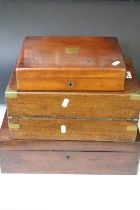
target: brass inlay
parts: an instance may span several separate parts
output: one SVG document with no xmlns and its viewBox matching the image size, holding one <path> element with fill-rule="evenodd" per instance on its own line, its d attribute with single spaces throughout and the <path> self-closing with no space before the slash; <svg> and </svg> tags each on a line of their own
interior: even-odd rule
<svg viewBox="0 0 140 210">
<path fill-rule="evenodd" d="M 77 54 L 79 52 L 79 48 L 77 47 L 69 47 L 65 48 L 65 53 L 72 54 Z"/>
<path fill-rule="evenodd" d="M 140 95 L 132 94 L 134 95 L 130 95 L 130 100 L 140 100 Z"/>
<path fill-rule="evenodd" d="M 137 131 L 138 127 L 136 126 L 127 126 L 126 129 L 128 131 Z"/>
<path fill-rule="evenodd" d="M 130 100 L 140 100 L 140 90 L 139 90 L 134 93 L 130 95 Z"/>
<path fill-rule="evenodd" d="M 10 88 L 8 86 L 5 91 L 5 97 L 8 98 L 17 98 L 17 91 Z"/>
<path fill-rule="evenodd" d="M 20 127 L 20 125 L 19 124 L 9 123 L 9 129 L 19 129 Z"/>
</svg>

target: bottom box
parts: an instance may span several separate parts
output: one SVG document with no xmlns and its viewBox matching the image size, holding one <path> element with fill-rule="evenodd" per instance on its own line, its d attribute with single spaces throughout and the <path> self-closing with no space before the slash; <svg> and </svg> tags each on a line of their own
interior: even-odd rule
<svg viewBox="0 0 140 210">
<path fill-rule="evenodd" d="M 75 174 L 77 173 L 84 174 L 137 174 L 138 161 L 139 155 L 134 153 L 128 154 L 130 153 L 114 152 L 80 152 L 48 151 L 2 151 L 1 154 L 2 172 L 13 173 L 62 173 Z"/>
</svg>

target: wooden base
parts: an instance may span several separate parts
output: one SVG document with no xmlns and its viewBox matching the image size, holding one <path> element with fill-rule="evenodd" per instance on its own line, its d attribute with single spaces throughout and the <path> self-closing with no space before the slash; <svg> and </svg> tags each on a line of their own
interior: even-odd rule
<svg viewBox="0 0 140 210">
<path fill-rule="evenodd" d="M 5 116 L 0 134 L 0 150 L 1 168 L 2 172 L 7 173 L 58 173 L 81 174 L 137 174 L 137 171 L 140 154 L 140 135 L 137 136 L 137 141 L 133 143 L 106 142 L 76 141 L 58 141 L 24 140 L 12 140 L 10 137 L 7 123 L 7 119 L 6 114 Z"/>
</svg>

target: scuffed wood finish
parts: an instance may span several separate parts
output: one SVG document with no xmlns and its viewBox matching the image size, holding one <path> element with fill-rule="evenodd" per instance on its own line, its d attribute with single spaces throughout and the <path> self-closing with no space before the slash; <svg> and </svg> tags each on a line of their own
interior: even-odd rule
<svg viewBox="0 0 140 210">
<path fill-rule="evenodd" d="M 5 116 L 0 133 L 0 151 L 1 169 L 3 173 L 65 173 L 70 174 L 74 173 L 85 174 L 136 174 L 138 166 L 138 160 L 140 156 L 140 135 L 137 136 L 137 141 L 133 143 L 106 142 L 75 141 L 44 141 L 38 140 L 28 141 L 23 139 L 16 141 L 10 138 L 6 114 Z"/>
<path fill-rule="evenodd" d="M 117 38 L 111 37 L 49 37 L 26 37 L 24 41 L 18 61 L 16 66 L 17 88 L 19 90 L 67 90 L 71 91 L 80 90 L 88 91 L 96 90 L 100 91 L 105 90 L 119 91 L 124 89 L 125 77 L 126 72 L 126 68 L 120 47 Z M 118 65 L 111 65 L 118 60 Z M 68 85 L 71 83 L 73 85 Z"/>
<path fill-rule="evenodd" d="M 57 173 L 78 174 L 76 173 L 85 174 L 126 174 L 133 175 L 137 173 L 138 162 L 139 154 L 135 153 L 130 153 L 132 154 L 127 153 L 117 152 L 83 152 L 61 151 L 5 151 L 0 152 L 2 165 L 2 172 L 7 173 L 53 173 Z"/>
<path fill-rule="evenodd" d="M 53 79 L 48 78 L 50 79 L 40 79 L 42 80 L 36 79 L 26 79 L 22 81 L 17 81 L 17 84 L 18 90 L 30 90 L 30 91 L 34 89 L 34 90 L 45 90 L 52 91 L 56 90 L 63 91 L 67 90 L 68 91 L 79 91 L 83 90 L 94 91 L 108 91 L 110 90 L 115 91 L 124 90 L 124 78 L 119 80 L 117 79 L 68 79 L 63 79 L 59 78 Z M 71 88 L 70 86 L 69 88 L 69 84 L 72 84 Z"/>
<path fill-rule="evenodd" d="M 133 121 L 129 121 L 105 120 L 73 119 L 67 119 L 39 118 L 28 118 L 22 117 L 20 118 L 16 118 L 12 117 L 14 118 L 9 118 L 9 122 L 10 128 L 9 126 L 11 137 L 14 139 L 27 139 L 50 140 L 80 140 L 89 141 L 87 140 L 94 141 L 120 141 L 129 142 L 134 141 L 136 140 L 137 130 L 137 126 L 138 122 Z M 65 127 L 66 133 L 63 133 L 62 128 L 63 127 Z"/>
<path fill-rule="evenodd" d="M 138 132 L 136 142 L 114 142 L 106 141 L 108 142 L 86 141 L 64 141 L 66 140 L 60 141 L 56 140 L 52 141 L 46 140 L 47 141 L 41 140 L 29 140 L 28 138 L 28 141 L 23 139 L 16 141 L 13 139 L 11 139 L 8 127 L 7 115 L 5 115 L 0 133 L 0 150 L 41 150 L 50 151 L 54 150 L 61 151 L 95 151 L 97 152 L 102 151 L 127 152 L 131 153 L 132 152 L 140 153 L 140 135 Z"/>
<path fill-rule="evenodd" d="M 140 91 L 138 83 L 133 65 L 131 59 L 125 57 L 125 62 L 127 67 L 127 71 L 131 71 L 132 79 L 126 79 L 125 90 L 121 92 L 59 92 L 47 91 L 49 92 L 44 91 L 40 92 L 36 91 L 37 92 L 25 91 L 18 91 L 16 81 L 15 75 L 15 71 L 13 74 L 9 82 L 8 87 L 15 93 L 16 97 L 11 98 L 6 96 L 6 100 L 8 112 L 8 116 L 29 116 L 62 117 L 66 117 L 97 118 L 107 118 L 130 119 L 128 118 L 134 119 L 138 119 L 140 108 Z M 70 100 L 66 108 L 62 106 L 64 99 Z M 135 95 L 138 97 L 134 98 L 131 96 Z M 6 90 L 6 94 L 10 90 Z M 139 98 L 139 100 L 136 99 Z"/>
</svg>

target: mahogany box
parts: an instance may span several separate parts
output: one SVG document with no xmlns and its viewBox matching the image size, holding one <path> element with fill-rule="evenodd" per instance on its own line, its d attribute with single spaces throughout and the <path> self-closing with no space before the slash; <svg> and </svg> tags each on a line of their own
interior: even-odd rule
<svg viewBox="0 0 140 210">
<path fill-rule="evenodd" d="M 15 70 L 13 73 L 6 90 L 6 100 L 10 133 L 12 139 L 25 139 L 25 141 L 29 139 L 48 140 L 52 141 L 57 140 L 99 141 L 107 141 L 130 142 L 136 141 L 140 108 L 140 91 L 134 68 L 131 60 L 126 58 L 125 61 L 128 76 L 125 83 L 125 90 L 116 92 L 99 92 L 93 91 L 85 92 L 73 91 L 75 92 L 65 91 L 24 91 L 18 90 L 15 75 Z"/>
<path fill-rule="evenodd" d="M 73 37 L 67 36 L 63 37 L 35 36 L 33 37 L 26 37 L 23 44 L 16 66 L 17 90 L 25 91 L 26 90 L 42 90 L 65 91 L 63 90 L 74 91 L 119 91 L 124 90 L 126 71 L 126 67 L 119 44 L 118 39 L 114 37 Z"/>
</svg>

